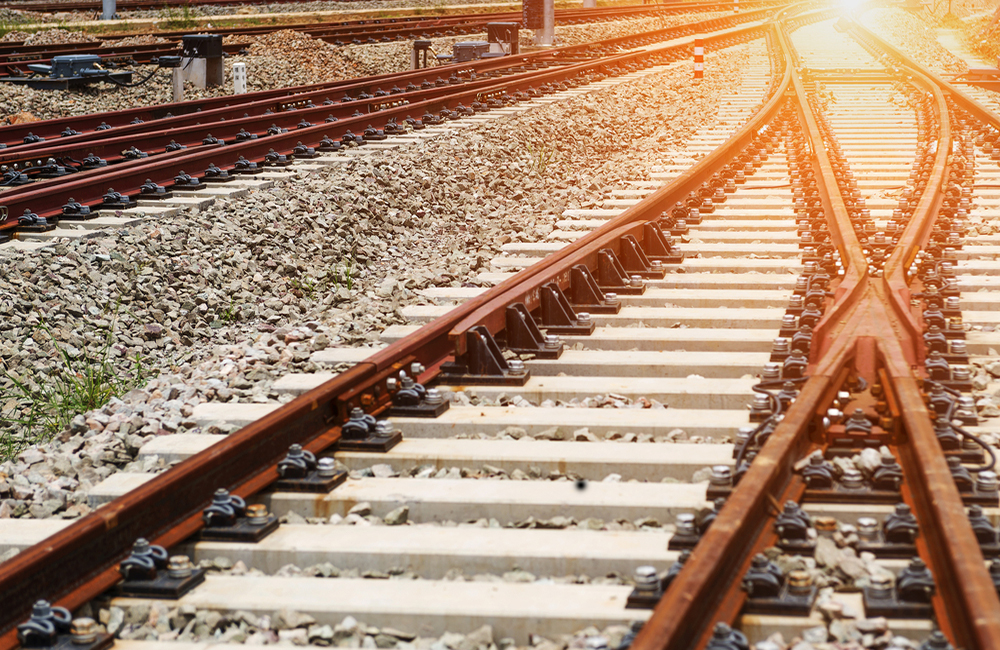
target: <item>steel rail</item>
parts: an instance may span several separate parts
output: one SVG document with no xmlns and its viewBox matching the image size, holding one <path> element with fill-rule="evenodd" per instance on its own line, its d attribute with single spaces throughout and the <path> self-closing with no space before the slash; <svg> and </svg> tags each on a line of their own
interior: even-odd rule
<svg viewBox="0 0 1000 650">
<path fill-rule="evenodd" d="M 938 618 L 942 629 L 958 647 L 983 648 L 1000 648 L 1000 598 L 985 568 L 980 546 L 970 525 L 959 493 L 938 442 L 921 391 L 906 358 L 895 364 L 885 364 L 910 443 L 900 447 L 904 467 L 915 504 L 932 569 L 939 589 L 941 606 L 948 616 Z M 934 96 L 934 109 L 940 126 L 933 170 L 925 190 L 895 249 L 884 266 L 883 289 L 892 299 L 892 307 L 914 342 L 913 347 L 918 363 L 922 363 L 924 351 L 916 315 L 911 307 L 907 270 L 918 252 L 926 243 L 941 204 L 952 141 L 945 91 L 952 92 L 957 102 L 975 115 L 979 104 L 895 49 L 886 47 Z M 882 39 L 874 38 L 876 45 L 887 45 Z"/>
<path fill-rule="evenodd" d="M 487 93 L 524 90 L 536 84 L 566 80 L 588 71 L 601 71 L 616 65 L 630 64 L 650 57 L 657 58 L 674 49 L 688 47 L 679 45 L 660 49 L 636 51 L 599 60 L 544 70 L 529 78 L 516 82 L 502 82 L 490 87 L 467 90 L 459 89 L 451 94 L 406 105 L 392 107 L 329 124 L 324 123 L 259 139 L 224 145 L 204 145 L 107 167 L 13 188 L 0 195 L 0 200 L 7 209 L 8 219 L 6 223 L 0 222 L 0 230 L 15 228 L 15 218 L 28 210 L 42 216 L 58 214 L 71 197 L 83 205 L 98 205 L 109 186 L 123 194 L 135 195 L 148 178 L 163 186 L 172 186 L 174 176 L 185 170 L 203 170 L 213 163 L 223 169 L 234 169 L 239 156 L 261 161 L 270 150 L 288 153 L 300 142 L 316 145 L 324 136 L 336 134 L 338 138 L 349 129 L 359 133 L 369 124 L 383 125 L 390 120 L 401 120 L 410 115 L 421 115 L 426 111 L 433 112 L 468 104 Z M 712 42 L 750 37 L 764 29 L 760 26 L 750 26 L 728 33 L 709 36 L 705 40 Z"/>
<path fill-rule="evenodd" d="M 807 432 L 820 408 L 838 388 L 834 381 L 855 355 L 852 347 L 839 342 L 827 346 L 818 364 L 813 360 L 809 370 L 809 378 L 756 457 L 748 470 L 696 547 L 633 643 L 632 650 L 687 650 L 704 646 L 716 621 L 733 622 L 743 602 L 738 586 L 757 545 L 749 542 L 763 537 L 771 518 L 771 498 L 776 494 L 785 496 L 792 482 L 794 462 L 805 455 L 810 445 Z M 811 136 L 813 152 L 820 164 L 817 185 L 826 205 L 842 204 L 822 142 L 813 132 Z M 788 64 L 785 88 L 791 89 L 801 102 L 805 100 L 800 81 L 792 71 L 795 53 L 779 24 L 772 24 L 775 38 Z M 848 256 L 854 267 L 852 277 L 860 280 L 867 273 L 864 257 Z M 842 227 L 842 245 L 849 250 L 852 231 Z M 804 117 L 811 112 L 806 104 L 800 108 Z M 708 606 L 704 603 L 722 604 L 723 611 Z M 851 290 L 843 294 L 853 298 L 857 291 Z M 845 207 L 839 217 L 847 218 Z"/>
<path fill-rule="evenodd" d="M 850 22 L 850 28 L 861 43 L 871 43 L 907 67 L 933 82 L 938 87 L 949 94 L 958 105 L 995 129 L 1000 130 L 1000 114 L 990 109 L 974 98 L 933 71 L 919 63 L 897 47 L 891 44 L 855 20 Z"/>
<path fill-rule="evenodd" d="M 315 21 L 296 23 L 280 23 L 269 25 L 223 27 L 197 27 L 197 33 L 242 36 L 266 34 L 279 30 L 292 30 L 323 36 L 332 36 L 344 31 L 347 35 L 379 34 L 383 31 L 418 26 L 449 28 L 468 23 L 503 22 L 521 22 L 523 12 L 507 12 L 450 14 L 437 16 L 401 15 L 397 17 L 340 21 Z M 671 15 L 707 11 L 723 11 L 732 9 L 732 2 L 686 2 L 673 4 L 646 4 L 590 8 L 556 9 L 556 24 L 567 24 L 629 18 L 634 16 L 657 15 Z M 7 41 L 0 43 L 0 56 L 17 53 L 34 53 L 51 51 L 54 47 L 72 49 L 100 47 L 100 44 L 129 37 L 150 35 L 149 31 L 116 33 L 112 35 L 96 35 L 100 42 L 83 41 L 41 45 L 24 45 L 24 41 Z M 189 30 L 156 30 L 152 35 L 173 40 L 177 40 L 193 31 Z M 788 0 L 753 0 L 741 4 L 741 8 L 781 5 Z"/>
<path fill-rule="evenodd" d="M 241 115 L 240 106 L 251 102 L 322 91 L 347 90 L 358 91 L 363 90 L 372 95 L 376 88 L 396 83 L 402 85 L 440 76 L 446 78 L 454 73 L 471 70 L 485 72 L 531 64 L 536 61 L 554 60 L 592 55 L 599 50 L 611 51 L 631 47 L 642 39 L 672 40 L 696 33 L 717 31 L 748 22 L 765 19 L 774 8 L 767 8 L 728 16 L 723 16 L 647 32 L 576 45 L 555 47 L 544 51 L 417 70 L 379 75 L 360 79 L 352 79 L 230 96 L 158 105 L 23 124 L 0 127 L 0 142 L 6 143 L 11 150 L 19 146 L 29 132 L 46 138 L 57 138 L 67 126 L 79 131 L 92 131 L 103 122 L 115 128 L 129 125 L 135 119 L 146 121 L 169 119 L 166 115 L 180 116 L 206 112 L 212 109 L 229 107 L 228 118 Z M 107 131 L 98 131 L 105 137 L 112 137 Z M 174 123 L 166 123 L 163 128 L 171 128 Z"/>
<path fill-rule="evenodd" d="M 915 321 L 910 311 L 902 261 L 911 259 L 927 234 L 940 203 L 939 189 L 945 174 L 950 141 L 947 107 L 939 90 L 934 88 L 937 114 L 940 122 L 939 147 L 929 183 L 883 278 L 873 282 L 838 191 L 827 154 L 799 79 L 794 80 L 796 95 L 819 171 L 817 183 L 831 212 L 826 212 L 839 249 L 848 251 L 849 269 L 837 292 L 837 304 L 826 312 L 822 322 L 827 342 L 819 358 L 812 358 L 808 381 L 690 557 L 633 644 L 634 650 L 696 649 L 706 643 L 716 620 L 734 621 L 743 599 L 736 585 L 753 551 L 762 547 L 758 536 L 770 520 L 767 510 L 768 494 L 786 495 L 795 488 L 790 466 L 808 447 L 808 429 L 820 417 L 848 363 L 873 382 L 876 369 L 885 369 L 908 443 L 900 446 L 909 493 L 916 507 L 927 555 L 940 590 L 933 600 L 943 632 L 966 648 L 1000 648 L 1000 602 L 984 566 L 982 555 L 936 437 L 911 363 L 923 352 Z M 705 602 L 719 603 L 721 609 L 706 611 Z"/>
<path fill-rule="evenodd" d="M 117 7 L 118 11 L 123 11 L 145 9 L 161 9 L 165 7 L 184 7 L 268 4 L 271 0 L 176 0 L 168 2 L 153 0 L 119 0 Z M 99 11 L 103 8 L 100 0 L 69 0 L 62 2 L 37 2 L 33 0 L 22 2 L 8 2 L 0 4 L 4 8 L 28 11 Z M 681 7 L 687 4 L 678 0 L 663 2 L 658 2 L 657 6 L 666 8 Z M 278 0 L 279 4 L 298 0 Z"/>
<path fill-rule="evenodd" d="M 455 348 L 450 335 L 455 326 L 481 307 L 492 304 L 497 309 L 508 292 L 527 277 L 536 278 L 544 273 L 554 278 L 567 270 L 566 255 L 541 262 L 467 302 L 317 388 L 283 406 L 266 418 L 254 423 L 160 475 L 151 482 L 87 516 L 0 566 L 0 650 L 16 647 L 14 626 L 26 616 L 31 603 L 42 596 L 72 609 L 96 596 L 117 580 L 116 566 L 139 536 L 169 546 L 198 530 L 201 512 L 217 487 L 226 487 L 243 496 L 263 488 L 276 477 L 275 464 L 293 442 L 307 443 L 307 448 L 317 453 L 334 444 L 351 406 L 365 402 L 368 411 L 378 413 L 385 404 L 385 380 L 415 359 L 429 368 L 417 379 L 428 382 L 442 362 L 454 358 Z M 603 228 L 605 242 L 610 243 L 618 228 L 658 214 L 666 207 L 687 197 L 693 185 L 710 178 L 734 152 L 738 152 L 776 112 L 788 80 L 788 72 L 760 111 L 721 148 L 646 201 L 630 208 Z M 573 251 L 595 241 L 590 237 L 567 247 Z M 254 454 L 240 453 L 252 447 Z M 153 505 L 162 502 L 162 511 Z"/>
</svg>

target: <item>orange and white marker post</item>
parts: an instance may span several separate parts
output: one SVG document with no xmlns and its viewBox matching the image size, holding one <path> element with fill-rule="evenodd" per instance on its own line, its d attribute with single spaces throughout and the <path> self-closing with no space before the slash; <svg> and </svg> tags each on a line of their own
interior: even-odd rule
<svg viewBox="0 0 1000 650">
<path fill-rule="evenodd" d="M 703 78 L 704 66 L 704 52 L 703 39 L 697 37 L 694 41 L 694 80 L 700 80 Z"/>
</svg>

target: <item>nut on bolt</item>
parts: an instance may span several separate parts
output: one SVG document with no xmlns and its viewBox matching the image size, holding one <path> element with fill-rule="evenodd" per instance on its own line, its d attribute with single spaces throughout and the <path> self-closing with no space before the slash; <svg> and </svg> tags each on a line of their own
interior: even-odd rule
<svg viewBox="0 0 1000 650">
<path fill-rule="evenodd" d="M 167 568 L 169 577 L 177 579 L 181 579 L 189 577 L 193 573 L 194 567 L 187 555 L 174 555 L 169 558 Z M 248 509 L 253 507 L 251 505 Z"/>
<path fill-rule="evenodd" d="M 85 645 L 93 643 L 97 639 L 98 629 L 97 624 L 94 619 L 87 617 L 73 619 L 71 624 L 70 631 L 72 642 L 77 645 Z"/>
<path fill-rule="evenodd" d="M 254 525 L 263 525 L 268 522 L 269 514 L 265 505 L 261 504 L 251 504 L 246 507 L 246 514 L 249 524 Z"/>
<path fill-rule="evenodd" d="M 317 475 L 323 478 L 331 478 L 336 472 L 336 462 L 333 458 L 327 457 L 322 457 L 317 462 Z"/>
<path fill-rule="evenodd" d="M 648 565 L 643 565 L 636 568 L 634 574 L 635 588 L 641 591 L 656 592 L 659 587 L 659 579 L 655 567 Z"/>
</svg>

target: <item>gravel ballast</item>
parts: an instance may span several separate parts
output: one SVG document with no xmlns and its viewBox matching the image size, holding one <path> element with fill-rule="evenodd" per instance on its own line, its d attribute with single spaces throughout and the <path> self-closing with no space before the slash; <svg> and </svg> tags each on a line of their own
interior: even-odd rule
<svg viewBox="0 0 1000 650">
<path fill-rule="evenodd" d="M 139 447 L 153 436 L 181 432 L 228 433 L 226 426 L 200 428 L 189 418 L 195 404 L 207 401 L 276 402 L 268 387 L 275 378 L 291 371 L 316 371 L 310 352 L 330 346 L 359 346 L 373 343 L 386 326 L 403 322 L 401 307 L 423 301 L 416 291 L 431 286 L 476 286 L 476 276 L 508 241 L 537 241 L 549 233 L 565 208 L 595 207 L 626 180 L 646 180 L 651 162 L 667 160 L 699 126 L 713 122 L 720 97 L 736 85 L 750 50 L 764 51 L 760 41 L 710 58 L 703 84 L 691 85 L 689 66 L 683 64 L 663 73 L 396 150 L 363 157 L 255 193 L 243 201 L 219 201 L 203 213 L 190 212 L 82 241 L 69 241 L 29 253 L 0 248 L 0 260 L 9 271 L 0 282 L 0 356 L 7 369 L 41 378 L 61 365 L 43 325 L 73 355 L 99 357 L 108 327 L 115 328 L 110 360 L 121 373 L 131 372 L 137 355 L 149 383 L 86 417 L 80 415 L 58 439 L 0 466 L 0 516 L 74 517 L 86 512 L 86 489 L 115 471 L 158 471 L 162 462 L 132 462 Z M 18 408 L 7 379 L 1 381 L 5 412 Z M 540 170 L 536 156 L 550 146 L 551 162 Z M 565 125 L 558 140 L 552 140 L 552 125 Z"/>
</svg>

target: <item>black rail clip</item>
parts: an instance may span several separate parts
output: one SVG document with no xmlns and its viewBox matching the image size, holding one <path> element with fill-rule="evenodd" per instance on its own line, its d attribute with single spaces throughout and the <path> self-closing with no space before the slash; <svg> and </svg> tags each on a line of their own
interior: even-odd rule
<svg viewBox="0 0 1000 650">
<path fill-rule="evenodd" d="M 127 597 L 177 599 L 204 581 L 207 570 L 194 567 L 187 556 L 180 555 L 169 557 L 166 550 L 161 546 L 151 545 L 145 538 L 138 538 L 134 544 L 131 555 L 120 563 L 119 570 L 125 580 L 114 588 L 114 595 Z"/>
<path fill-rule="evenodd" d="M 335 459 L 327 457 L 317 460 L 314 455 L 297 444 L 292 444 L 285 458 L 278 462 L 277 468 L 280 478 L 273 486 L 274 490 L 280 491 L 316 493 L 328 493 L 346 480 L 347 472 L 336 468 Z"/>
<path fill-rule="evenodd" d="M 66 608 L 52 606 L 48 601 L 38 600 L 33 606 L 29 620 L 17 626 L 17 640 L 23 648 L 44 648 L 48 650 L 101 650 L 111 647 L 113 640 L 113 635 L 98 632 L 97 624 L 92 618 L 72 619 L 70 612 Z"/>
<path fill-rule="evenodd" d="M 392 406 L 388 415 L 398 417 L 421 417 L 434 418 L 438 417 L 450 408 L 450 402 L 445 400 L 441 392 L 434 388 L 428 389 L 414 379 L 426 370 L 420 362 L 412 362 L 410 369 L 412 376 L 401 370 L 398 379 L 391 377 L 386 380 L 387 388 L 391 394 Z"/>
<path fill-rule="evenodd" d="M 757 554 L 752 560 L 751 566 L 743 578 L 742 586 L 748 595 L 745 611 L 750 613 L 788 615 L 808 615 L 818 592 L 810 574 L 806 571 L 791 571 L 786 577 L 779 567 L 762 554 Z"/>
<path fill-rule="evenodd" d="M 337 444 L 338 451 L 363 451 L 386 452 L 402 441 L 402 433 L 394 427 L 389 420 L 377 420 L 371 415 L 365 413 L 362 409 L 355 407 L 351 411 L 349 420 L 342 425 L 340 439 Z"/>
<path fill-rule="evenodd" d="M 915 557 L 897 578 L 894 587 L 892 577 L 882 574 L 871 575 L 871 584 L 863 589 L 865 613 L 870 617 L 883 616 L 887 618 L 930 618 L 933 612 L 931 598 L 935 590 L 934 580 L 929 570 L 921 559 Z"/>
<path fill-rule="evenodd" d="M 259 504 L 248 505 L 241 497 L 231 494 L 221 487 L 215 493 L 211 504 L 203 512 L 204 527 L 200 533 L 200 539 L 208 541 L 228 541 L 256 543 L 278 528 L 278 517 L 268 513 L 265 505 Z"/>
</svg>

